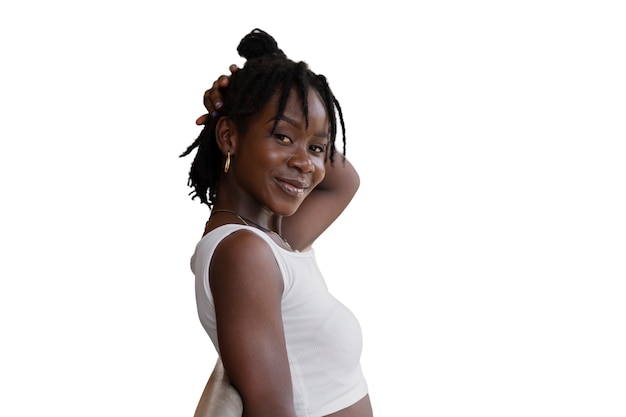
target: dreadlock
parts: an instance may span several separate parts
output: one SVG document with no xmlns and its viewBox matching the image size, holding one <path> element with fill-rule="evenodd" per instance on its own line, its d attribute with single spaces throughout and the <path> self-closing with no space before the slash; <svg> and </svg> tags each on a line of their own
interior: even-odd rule
<svg viewBox="0 0 626 417">
<path fill-rule="evenodd" d="M 345 157 L 346 136 L 342 111 L 339 103 L 332 92 L 325 77 L 312 72 L 305 62 L 295 62 L 287 58 L 272 36 L 259 29 L 255 29 L 242 39 L 237 49 L 239 55 L 246 59 L 245 65 L 230 76 L 229 87 L 223 91 L 223 104 L 218 117 L 212 117 L 203 129 L 198 137 L 179 157 L 184 157 L 197 148 L 196 154 L 190 168 L 188 184 L 193 190 L 190 194 L 192 199 L 199 198 L 202 203 L 212 207 L 216 197 L 218 179 L 221 168 L 221 153 L 216 141 L 215 128 L 219 117 L 229 117 L 241 133 L 246 132 L 250 118 L 264 107 L 275 94 L 279 93 L 278 108 L 278 115 L 283 116 L 291 89 L 295 88 L 301 100 L 306 126 L 309 122 L 308 91 L 311 87 L 319 93 L 325 106 L 329 121 L 330 146 L 328 158 L 333 163 L 336 150 L 335 141 L 337 130 L 337 115 L 342 131 L 343 148 L 342 153 Z"/>
</svg>

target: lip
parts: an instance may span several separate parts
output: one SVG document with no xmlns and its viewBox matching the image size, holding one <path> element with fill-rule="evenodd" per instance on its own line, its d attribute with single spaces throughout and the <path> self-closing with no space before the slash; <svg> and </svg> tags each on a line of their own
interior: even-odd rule
<svg viewBox="0 0 626 417">
<path fill-rule="evenodd" d="M 295 179 L 283 178 L 274 178 L 279 187 L 286 193 L 291 196 L 296 197 L 302 196 L 306 192 L 309 187 L 308 183 L 300 180 Z"/>
</svg>

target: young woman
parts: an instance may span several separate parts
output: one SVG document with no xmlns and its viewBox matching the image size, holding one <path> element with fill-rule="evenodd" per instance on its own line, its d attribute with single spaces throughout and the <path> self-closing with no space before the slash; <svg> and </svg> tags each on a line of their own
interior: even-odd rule
<svg viewBox="0 0 626 417">
<path fill-rule="evenodd" d="M 312 243 L 343 211 L 358 189 L 359 178 L 354 168 L 335 147 L 337 127 L 341 126 L 345 149 L 345 140 L 341 110 L 324 76 L 313 73 L 305 63 L 290 61 L 269 34 L 256 29 L 242 39 L 237 51 L 247 62 L 228 77 L 221 77 L 205 95 L 205 105 L 211 114 L 198 120 L 205 125 L 201 134 L 182 156 L 198 149 L 190 170 L 189 184 L 193 189 L 193 196 L 211 208 L 210 218 L 192 259 L 192 268 L 196 277 L 196 295 L 200 320 L 215 346 L 230 381 L 241 397 L 245 417 L 372 417 L 366 382 L 360 368 L 361 332 L 355 317 L 329 293 L 317 266 Z"/>
</svg>

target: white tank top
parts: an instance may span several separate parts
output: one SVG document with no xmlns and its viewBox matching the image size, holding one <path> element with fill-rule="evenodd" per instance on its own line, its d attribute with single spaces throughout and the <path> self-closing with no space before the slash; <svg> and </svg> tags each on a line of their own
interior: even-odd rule
<svg viewBox="0 0 626 417">
<path fill-rule="evenodd" d="M 293 388 L 295 409 L 298 417 L 320 417 L 343 409 L 355 403 L 367 394 L 367 385 L 361 370 L 360 361 L 362 346 L 361 329 L 354 315 L 329 292 L 317 265 L 313 250 L 302 252 L 293 252 L 283 249 L 261 230 L 245 225 L 228 224 L 212 230 L 201 239 L 191 260 L 191 266 L 196 278 L 196 301 L 200 320 L 219 354 L 214 305 L 208 277 L 210 261 L 216 247 L 225 237 L 238 230 L 250 230 L 265 240 L 271 248 L 283 277 L 284 287 L 281 304 L 285 336 Z"/>
</svg>

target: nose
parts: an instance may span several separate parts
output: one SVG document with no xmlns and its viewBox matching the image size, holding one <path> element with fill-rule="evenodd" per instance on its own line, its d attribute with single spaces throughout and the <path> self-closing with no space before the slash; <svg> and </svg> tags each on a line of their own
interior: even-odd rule
<svg viewBox="0 0 626 417">
<path fill-rule="evenodd" d="M 315 167 L 311 159 L 307 149 L 302 149 L 299 147 L 293 154 L 290 158 L 288 162 L 288 166 L 298 169 L 301 172 L 306 173 L 315 172 Z"/>
</svg>

